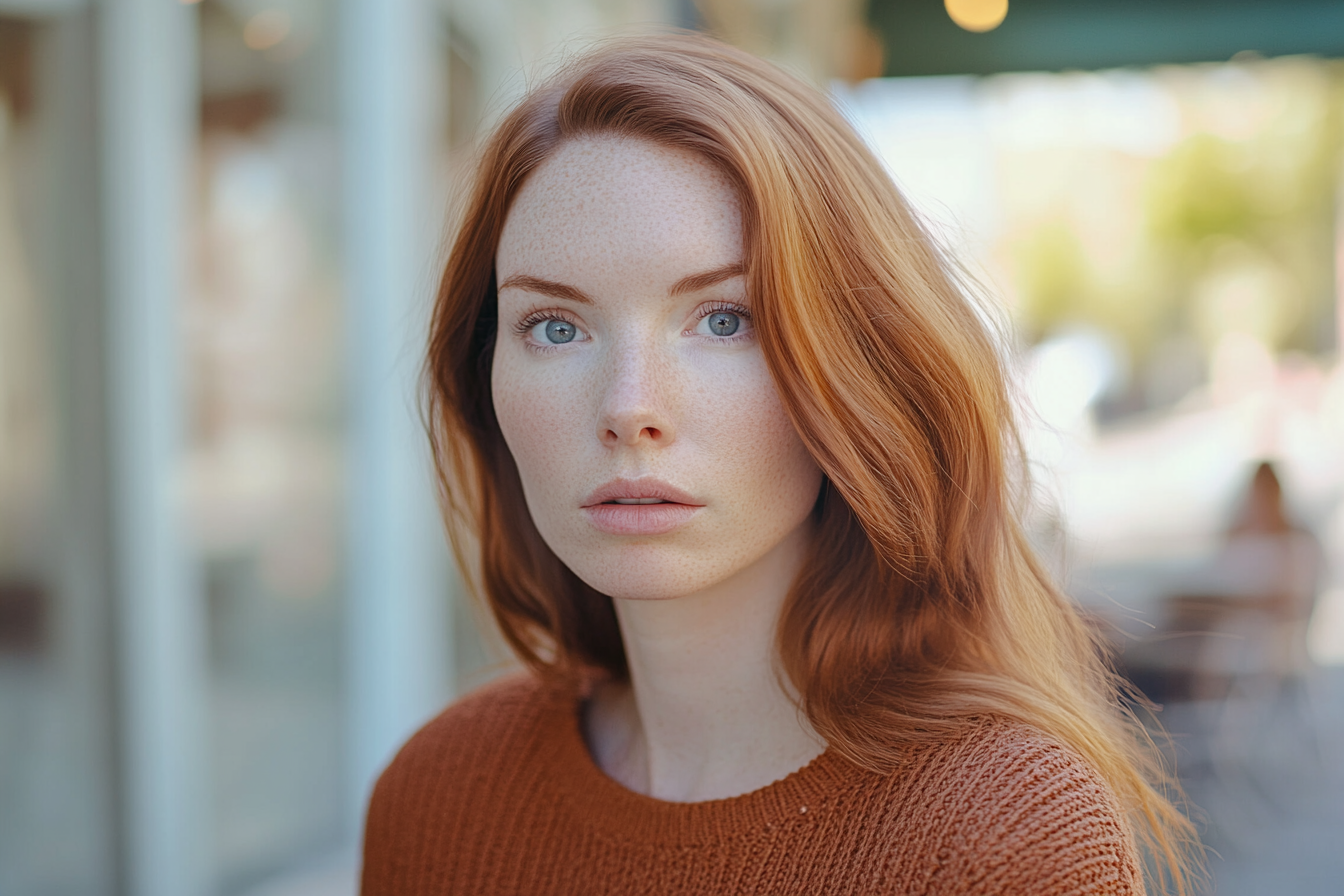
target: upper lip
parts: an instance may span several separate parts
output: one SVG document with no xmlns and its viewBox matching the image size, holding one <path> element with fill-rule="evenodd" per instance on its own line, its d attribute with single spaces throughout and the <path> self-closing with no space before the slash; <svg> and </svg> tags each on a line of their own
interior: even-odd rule
<svg viewBox="0 0 1344 896">
<path fill-rule="evenodd" d="M 665 502 L 683 504 L 693 506 L 703 506 L 702 502 L 697 501 L 687 493 L 661 480 L 650 478 L 617 479 L 600 486 L 586 497 L 583 502 L 584 507 L 602 504 L 620 498 L 654 498 Z"/>
</svg>

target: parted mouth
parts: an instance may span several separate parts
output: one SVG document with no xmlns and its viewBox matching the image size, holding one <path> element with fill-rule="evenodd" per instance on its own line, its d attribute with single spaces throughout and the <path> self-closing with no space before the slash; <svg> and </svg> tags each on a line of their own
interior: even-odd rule
<svg viewBox="0 0 1344 896">
<path fill-rule="evenodd" d="M 696 507 L 703 506 L 703 502 L 697 500 L 684 491 L 663 481 L 651 478 L 613 480 L 596 489 L 583 502 L 583 507 L 591 507 L 604 504 L 625 505 L 678 504 Z"/>
</svg>

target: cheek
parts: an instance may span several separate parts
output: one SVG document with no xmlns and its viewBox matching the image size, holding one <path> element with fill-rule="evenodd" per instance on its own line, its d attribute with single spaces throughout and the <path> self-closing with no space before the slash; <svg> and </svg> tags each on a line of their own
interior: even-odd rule
<svg viewBox="0 0 1344 896">
<path fill-rule="evenodd" d="M 743 514 L 754 516 L 779 516 L 779 524 L 790 529 L 809 513 L 819 491 L 822 474 L 792 424 L 762 358 L 736 376 L 721 376 L 701 384 L 694 406 L 700 406 L 711 418 L 702 429 L 708 451 L 727 478 L 727 484 Z"/>
<path fill-rule="evenodd" d="M 508 350 L 497 352 L 492 367 L 492 392 L 494 409 L 502 433 L 518 469 L 531 503 L 534 498 L 546 500 L 548 489 L 538 487 L 547 483 L 562 484 L 569 478 L 563 461 L 571 452 L 564 450 L 575 442 L 578 436 L 576 421 L 583 419 L 584 409 L 578 406 L 585 391 L 560 369 L 553 366 L 548 369 L 520 363 Z"/>
</svg>

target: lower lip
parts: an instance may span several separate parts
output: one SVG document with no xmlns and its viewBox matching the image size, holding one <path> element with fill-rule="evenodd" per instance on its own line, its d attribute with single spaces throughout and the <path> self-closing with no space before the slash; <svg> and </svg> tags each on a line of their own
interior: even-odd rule
<svg viewBox="0 0 1344 896">
<path fill-rule="evenodd" d="M 672 503 L 633 505 L 604 503 L 584 507 L 593 526 L 604 533 L 615 535 L 659 535 L 673 531 L 687 522 L 700 510 L 700 506 Z"/>
</svg>

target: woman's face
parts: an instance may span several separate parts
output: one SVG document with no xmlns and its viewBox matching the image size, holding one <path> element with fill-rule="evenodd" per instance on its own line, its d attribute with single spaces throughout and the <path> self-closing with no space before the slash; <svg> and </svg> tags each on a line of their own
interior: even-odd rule
<svg viewBox="0 0 1344 896">
<path fill-rule="evenodd" d="M 617 598 L 667 598 L 698 592 L 743 573 L 802 532 L 820 488 L 821 474 L 786 416 L 754 331 L 744 279 L 741 213 L 732 186 L 717 169 L 694 154 L 627 139 L 596 137 L 569 141 L 531 175 L 516 198 L 506 221 L 496 259 L 499 323 L 492 373 L 494 408 L 519 472 L 531 516 L 547 544 L 568 567 L 596 590 Z"/>
</svg>

